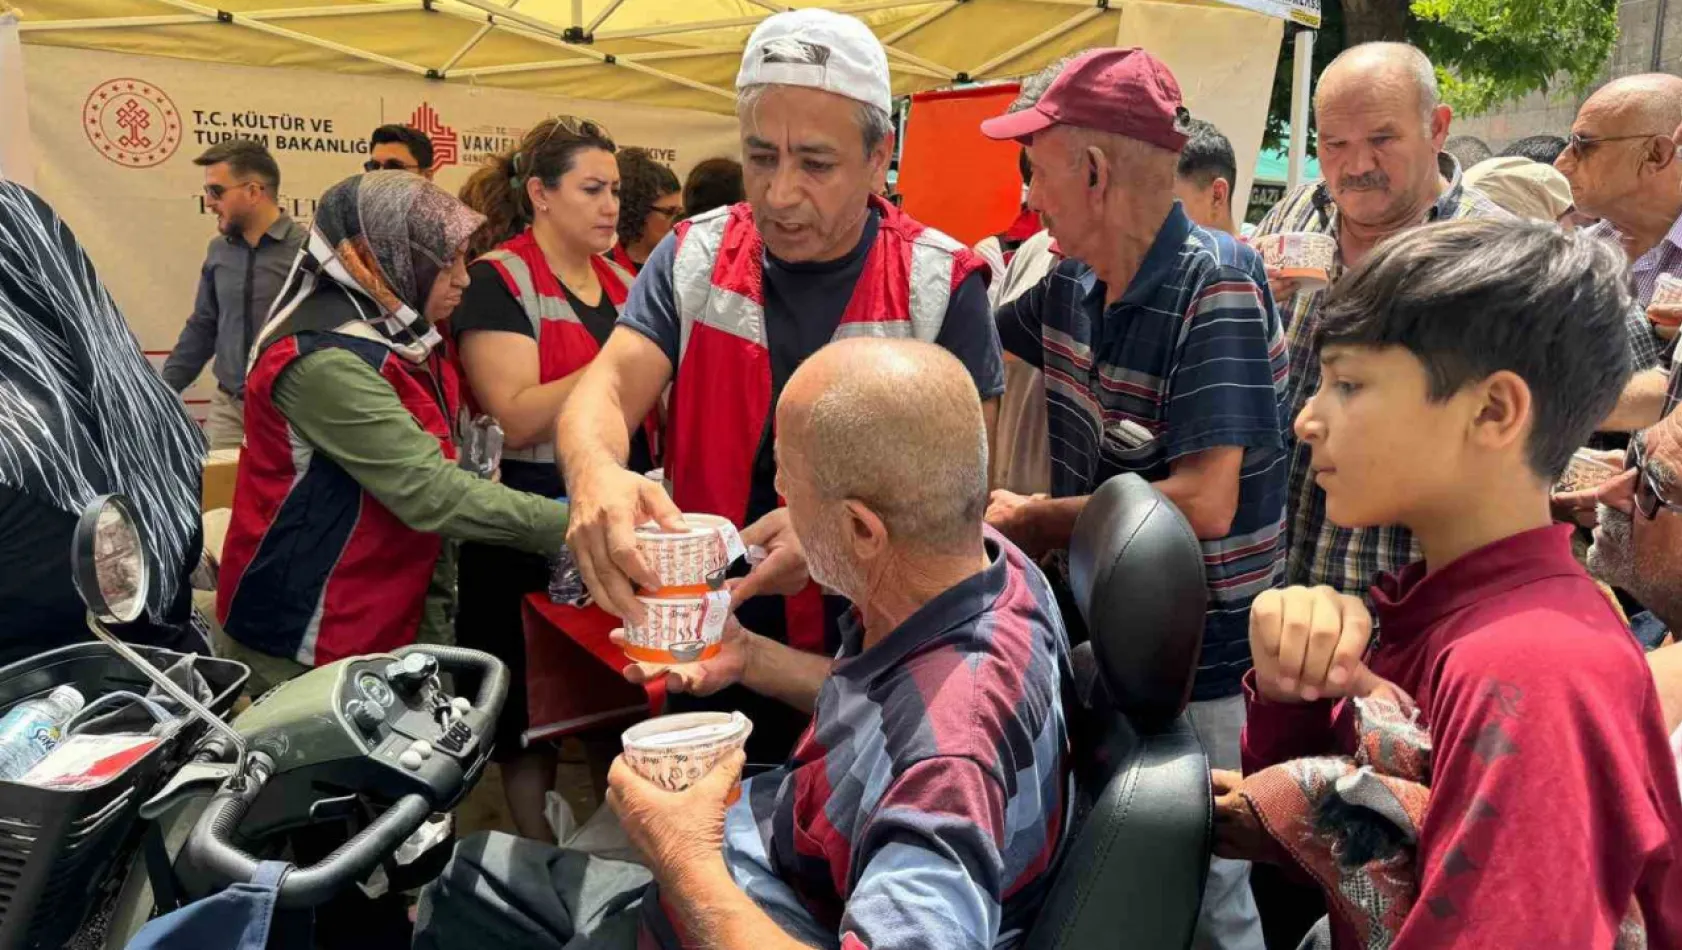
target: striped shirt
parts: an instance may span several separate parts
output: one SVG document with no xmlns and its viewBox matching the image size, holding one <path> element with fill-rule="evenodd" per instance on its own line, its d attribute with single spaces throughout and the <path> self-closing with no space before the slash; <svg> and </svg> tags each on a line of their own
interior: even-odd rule
<svg viewBox="0 0 1682 950">
<path fill-rule="evenodd" d="M 1065 806 L 1071 793 L 1067 770 L 1068 735 L 1060 698 L 1069 674 L 1069 648 L 1053 592 L 1044 576 L 1019 550 L 988 529 L 989 566 L 935 598 L 867 650 L 855 617 L 843 622 L 841 651 L 818 695 L 812 721 L 785 766 L 746 780 L 741 798 L 726 813 L 724 855 L 736 884 L 790 935 L 809 946 L 850 950 L 989 950 L 1016 946 L 1039 911 L 1064 834 Z M 675 947 L 682 941 L 648 901 L 643 916 L 659 946 Z"/>
<path fill-rule="evenodd" d="M 1309 446 L 1299 442 L 1292 448 L 1289 481 L 1289 558 L 1287 584 L 1328 585 L 1346 594 L 1363 595 L 1379 573 L 1394 573 L 1421 557 L 1410 531 L 1398 526 L 1346 530 L 1331 523 L 1325 512 L 1325 496 L 1312 477 Z M 1321 384 L 1321 371 L 1313 341 L 1319 325 L 1320 307 L 1326 292 L 1296 293 L 1284 317 L 1290 354 L 1289 419 L 1295 419 Z M 1257 227 L 1256 236 L 1293 232 L 1323 233 L 1338 237 L 1338 211 L 1324 182 L 1312 182 L 1299 186 L 1270 211 Z M 1481 194 L 1462 185 L 1459 165 L 1446 156 L 1451 183 L 1427 213 L 1426 222 L 1463 218 L 1512 217 Z M 1333 264 L 1334 282 L 1344 270 L 1341 248 Z"/>
<path fill-rule="evenodd" d="M 1237 694 L 1249 665 L 1248 609 L 1257 594 L 1280 583 L 1284 566 L 1284 508 L 1287 467 L 1286 354 L 1284 338 L 1258 255 L 1229 235 L 1196 228 L 1177 203 L 1122 298 L 1106 307 L 1106 289 L 1089 266 L 1065 260 L 1042 283 L 997 310 L 996 319 L 1004 348 L 1045 372 L 1053 497 L 1086 496 L 1115 474 L 1134 472 L 1153 482 L 1168 477 L 1173 461 L 1214 448 L 1242 448 L 1238 508 L 1226 537 L 1201 543 L 1211 598 L 1193 696 L 1198 702 Z"/>
</svg>

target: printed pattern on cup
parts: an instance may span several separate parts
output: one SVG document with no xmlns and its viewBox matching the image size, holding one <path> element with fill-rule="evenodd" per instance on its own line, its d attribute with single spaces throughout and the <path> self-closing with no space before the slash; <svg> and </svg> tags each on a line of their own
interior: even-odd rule
<svg viewBox="0 0 1682 950">
<path fill-rule="evenodd" d="M 715 590 L 723 584 L 726 568 L 746 552 L 733 524 L 721 517 L 706 515 L 685 515 L 684 519 L 690 530 L 686 532 L 663 532 L 653 525 L 644 525 L 636 530 L 636 544 L 642 557 L 660 579 L 662 593 L 698 593 L 708 589 Z"/>
<path fill-rule="evenodd" d="M 1337 247 L 1335 239 L 1323 234 L 1292 232 L 1264 236 L 1254 239 L 1253 245 L 1262 256 L 1267 266 L 1284 271 L 1286 276 L 1295 278 L 1308 277 L 1324 281 L 1333 269 Z"/>
<path fill-rule="evenodd" d="M 733 751 L 742 747 L 752 730 L 752 722 L 739 712 L 729 713 L 690 713 L 658 717 L 627 729 L 621 737 L 626 762 L 641 776 L 667 791 L 682 791 L 701 779 L 721 760 Z M 669 744 L 659 742 L 659 737 L 667 733 L 710 724 L 726 726 L 725 734 L 690 744 Z"/>
<path fill-rule="evenodd" d="M 725 591 L 714 591 L 700 597 L 663 599 L 639 598 L 645 609 L 645 620 L 641 625 L 627 619 L 624 628 L 628 656 L 645 661 L 685 661 L 705 658 L 721 642 L 730 604 L 730 594 Z"/>
</svg>

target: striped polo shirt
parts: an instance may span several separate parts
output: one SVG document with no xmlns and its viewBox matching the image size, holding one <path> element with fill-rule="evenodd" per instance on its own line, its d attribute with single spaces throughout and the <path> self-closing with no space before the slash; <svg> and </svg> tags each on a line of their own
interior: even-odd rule
<svg viewBox="0 0 1682 950">
<path fill-rule="evenodd" d="M 1284 569 L 1284 508 L 1287 472 L 1287 358 L 1283 333 L 1258 254 L 1229 235 L 1195 227 L 1177 202 L 1120 301 L 1105 307 L 1106 288 L 1088 265 L 1064 260 L 1041 284 L 997 310 L 996 319 L 1004 349 L 1045 372 L 1053 497 L 1087 496 L 1113 475 L 1132 472 L 1154 482 L 1168 477 L 1175 460 L 1216 447 L 1242 448 L 1238 508 L 1227 537 L 1202 542 L 1210 599 L 1193 699 L 1203 701 L 1235 695 L 1249 666 L 1248 611 L 1257 594 L 1280 583 Z"/>
<path fill-rule="evenodd" d="M 811 722 L 785 765 L 745 781 L 741 798 L 726 813 L 724 856 L 737 885 L 788 933 L 808 946 L 849 950 L 990 950 L 1016 946 L 1039 911 L 1063 837 L 1068 796 L 1068 737 L 1060 696 L 1070 677 L 1068 644 L 1053 592 L 1038 568 L 1004 538 L 987 529 L 988 567 L 937 596 L 868 649 L 855 614 L 844 619 L 838 659 L 819 692 Z M 645 945 L 674 948 L 683 942 L 654 900 L 644 902 Z"/>
</svg>

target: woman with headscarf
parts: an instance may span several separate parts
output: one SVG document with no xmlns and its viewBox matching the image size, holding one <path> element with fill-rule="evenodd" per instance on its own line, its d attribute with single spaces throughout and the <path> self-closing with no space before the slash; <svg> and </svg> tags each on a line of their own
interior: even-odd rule
<svg viewBox="0 0 1682 950">
<path fill-rule="evenodd" d="M 450 638 L 447 603 L 452 594 L 454 561 L 447 541 L 478 541 L 550 556 L 563 546 L 566 506 L 480 478 L 457 464 L 458 385 L 434 325 L 450 315 L 468 284 L 463 248 L 484 219 L 423 177 L 401 172 L 376 172 L 342 181 L 322 195 L 308 240 L 257 343 L 248 377 L 245 442 L 220 574 L 218 610 L 227 639 L 217 647 L 254 666 L 254 690 L 343 657 Z"/>
<path fill-rule="evenodd" d="M 200 653 L 208 647 L 193 626 L 189 575 L 200 559 L 202 531 L 200 500 L 204 439 L 176 396 L 149 365 L 83 249 L 67 227 L 37 195 L 14 183 L 0 181 L 0 665 L 89 637 L 84 606 L 74 588 L 70 561 L 73 530 L 84 507 L 101 494 L 124 492 L 135 506 L 153 579 L 142 618 L 115 631 L 125 640 Z"/>
</svg>

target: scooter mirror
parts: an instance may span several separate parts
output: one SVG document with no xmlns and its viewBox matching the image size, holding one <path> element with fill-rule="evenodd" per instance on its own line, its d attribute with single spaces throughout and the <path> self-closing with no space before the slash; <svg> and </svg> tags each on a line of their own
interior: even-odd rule
<svg viewBox="0 0 1682 950">
<path fill-rule="evenodd" d="M 119 493 L 97 497 L 84 509 L 74 533 L 72 555 L 73 579 L 79 594 L 91 613 L 105 624 L 125 624 L 138 620 L 145 607 L 151 580 L 149 564 L 145 556 L 140 524 L 128 499 Z"/>
</svg>

